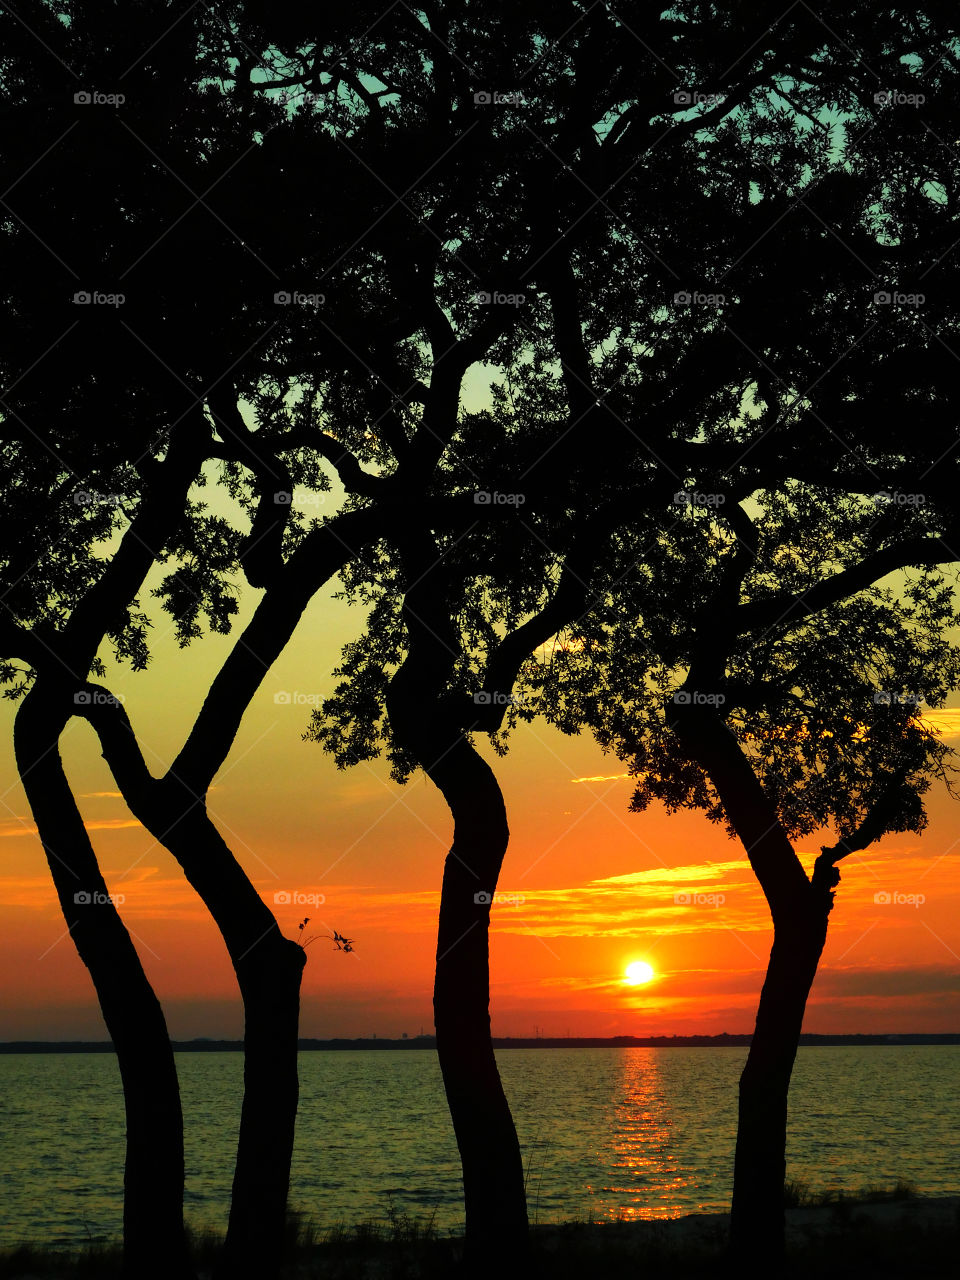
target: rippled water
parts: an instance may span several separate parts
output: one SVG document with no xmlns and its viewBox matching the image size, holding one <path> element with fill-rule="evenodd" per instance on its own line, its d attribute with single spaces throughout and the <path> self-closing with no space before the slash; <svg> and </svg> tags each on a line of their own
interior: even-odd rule
<svg viewBox="0 0 960 1280">
<path fill-rule="evenodd" d="M 662 1217 L 727 1208 L 735 1132 L 736 1087 L 746 1050 L 713 1048 L 504 1050 L 497 1056 L 524 1150 L 531 1217 L 542 1222 L 571 1218 Z M 434 1216 L 438 1228 L 456 1228 L 461 1222 L 459 1163 L 432 1050 L 307 1052 L 301 1055 L 301 1106 L 290 1202 L 323 1223 L 385 1217 L 390 1207 L 419 1217 Z M 788 1178 L 848 1189 L 905 1178 L 929 1195 L 960 1192 L 960 1046 L 801 1048 L 791 1094 Z M 115 1060 L 110 1054 L 0 1055 L 0 1184 L 3 1244 L 31 1240 L 60 1245 L 120 1233 L 124 1117 Z M 187 1131 L 187 1217 L 195 1225 L 225 1226 L 243 1069 L 240 1053 L 178 1054 Z"/>
</svg>

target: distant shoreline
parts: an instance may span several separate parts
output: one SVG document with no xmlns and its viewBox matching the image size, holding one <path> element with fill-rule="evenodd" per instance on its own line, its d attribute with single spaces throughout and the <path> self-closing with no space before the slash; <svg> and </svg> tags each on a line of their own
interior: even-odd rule
<svg viewBox="0 0 960 1280">
<path fill-rule="evenodd" d="M 750 1034 L 701 1035 L 638 1037 L 624 1036 L 608 1038 L 590 1037 L 494 1038 L 493 1045 L 497 1049 L 614 1048 L 748 1047 L 752 1038 Z M 801 1047 L 827 1047 L 960 1045 L 960 1033 L 892 1033 L 875 1035 L 867 1034 L 832 1035 L 802 1034 L 800 1041 Z M 297 1045 L 301 1051 L 332 1050 L 433 1050 L 436 1044 L 434 1036 L 417 1036 L 404 1039 L 360 1038 L 300 1039 Z M 0 1054 L 65 1053 L 104 1053 L 114 1051 L 111 1041 L 0 1041 Z M 196 1039 L 170 1042 L 176 1052 L 240 1052 L 244 1048 L 241 1040 Z"/>
</svg>

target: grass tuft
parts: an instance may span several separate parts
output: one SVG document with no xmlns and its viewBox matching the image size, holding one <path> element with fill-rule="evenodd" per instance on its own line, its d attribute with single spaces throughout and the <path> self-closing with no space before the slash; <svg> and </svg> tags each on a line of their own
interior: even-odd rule
<svg viewBox="0 0 960 1280">
<path fill-rule="evenodd" d="M 915 1185 L 900 1178 L 892 1187 L 885 1187 L 875 1184 L 865 1186 L 856 1191 L 831 1188 L 812 1191 L 807 1183 L 800 1181 L 787 1182 L 784 1187 L 784 1208 L 810 1208 L 843 1205 L 873 1204 L 905 1201 L 919 1198 L 919 1193 Z"/>
</svg>

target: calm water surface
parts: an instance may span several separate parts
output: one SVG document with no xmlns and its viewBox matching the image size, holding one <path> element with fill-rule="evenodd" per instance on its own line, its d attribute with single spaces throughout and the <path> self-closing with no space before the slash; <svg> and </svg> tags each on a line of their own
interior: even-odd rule
<svg viewBox="0 0 960 1280">
<path fill-rule="evenodd" d="M 532 1220 L 667 1217 L 728 1208 L 735 1130 L 737 1081 L 746 1050 L 712 1048 L 504 1050 L 497 1055 L 523 1147 Z M 324 1224 L 383 1218 L 390 1207 L 453 1229 L 462 1223 L 459 1164 L 433 1050 L 304 1052 L 300 1057 L 301 1103 L 290 1202 Z M 960 1046 L 801 1048 L 791 1093 L 788 1176 L 819 1188 L 913 1181 L 927 1195 L 960 1192 Z M 60 1055 L 0 1055 L 0 1243 L 34 1240 L 66 1246 L 86 1239 L 120 1234 L 124 1116 L 115 1059 L 109 1054 Z M 186 1121 L 188 1219 L 194 1225 L 225 1226 L 239 1113 L 242 1055 L 238 1053 L 189 1053 L 177 1055 Z"/>
</svg>

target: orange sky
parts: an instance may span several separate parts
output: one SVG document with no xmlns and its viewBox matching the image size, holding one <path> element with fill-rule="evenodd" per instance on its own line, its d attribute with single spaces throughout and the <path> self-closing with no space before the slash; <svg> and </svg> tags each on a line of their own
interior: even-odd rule
<svg viewBox="0 0 960 1280">
<path fill-rule="evenodd" d="M 499 890 L 524 899 L 495 906 L 492 945 L 492 1019 L 495 1034 L 649 1034 L 750 1031 L 770 937 L 765 905 L 738 846 L 700 815 L 628 814 L 630 787 L 618 762 L 602 754 L 589 738 L 569 739 L 537 723 L 520 729 L 510 756 L 494 762 L 506 796 L 513 836 Z M 300 741 L 310 710 L 303 698 L 277 705 L 278 691 L 311 697 L 328 691 L 341 642 L 351 637 L 362 618 L 327 593 L 313 603 L 300 630 L 255 700 L 210 799 L 210 811 L 268 903 L 277 892 L 325 896 L 323 905 L 279 905 L 276 914 L 291 937 L 301 916 L 357 939 L 355 954 L 338 953 L 322 940 L 309 948 L 303 988 L 303 1035 L 396 1035 L 431 1029 L 431 987 L 438 888 L 452 824 L 439 796 L 422 776 L 399 789 L 381 764 L 339 773 L 319 747 Z M 938 790 L 924 836 L 892 837 L 847 862 L 805 1028 L 821 1032 L 959 1030 L 960 1017 L 960 807 Z M 64 739 L 64 759 L 112 891 L 126 895 L 122 911 L 165 1008 L 173 1036 L 240 1037 L 243 1021 L 231 969 L 219 936 L 171 858 L 128 816 L 87 726 L 74 720 Z M 5 704 L 0 728 L 2 900 L 0 907 L 0 1039 L 105 1037 L 91 986 L 68 938 L 14 768 L 10 729 L 12 706 Z M 122 693 L 145 753 L 160 771 L 180 745 L 209 678 L 232 642 L 213 636 L 181 653 L 158 618 L 155 662 L 145 674 L 111 669 L 110 686 Z M 648 959 L 658 974 L 647 987 L 624 986 L 623 969 L 633 959 Z M 944 718 L 951 739 L 960 738 L 959 710 Z M 800 844 L 808 868 L 820 843 L 811 839 Z M 919 906 L 901 899 L 922 894 Z"/>
</svg>

